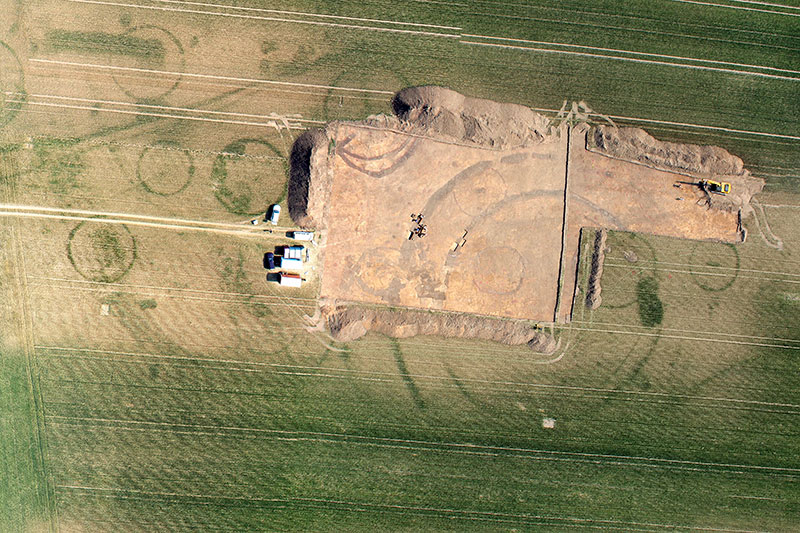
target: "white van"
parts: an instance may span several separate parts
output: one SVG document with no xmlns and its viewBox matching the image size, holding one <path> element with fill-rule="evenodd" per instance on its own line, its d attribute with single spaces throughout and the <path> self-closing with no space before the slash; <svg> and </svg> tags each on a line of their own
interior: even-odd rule
<svg viewBox="0 0 800 533">
<path fill-rule="evenodd" d="M 271 207 L 271 213 L 269 219 L 269 220 L 272 225 L 277 225 L 279 218 L 281 210 L 281 209 L 280 205 L 276 204 Z"/>
</svg>

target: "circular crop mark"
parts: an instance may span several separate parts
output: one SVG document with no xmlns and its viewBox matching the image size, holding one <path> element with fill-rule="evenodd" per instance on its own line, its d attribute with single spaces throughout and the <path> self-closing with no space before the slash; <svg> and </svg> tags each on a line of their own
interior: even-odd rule
<svg viewBox="0 0 800 533">
<path fill-rule="evenodd" d="M 270 143 L 257 139 L 240 139 L 223 148 L 223 154 L 217 157 L 212 168 L 211 177 L 217 199 L 229 212 L 240 215 L 252 216 L 263 214 L 269 205 L 282 203 L 286 195 L 286 178 L 288 171 L 287 159 Z"/>
<path fill-rule="evenodd" d="M 476 216 L 485 212 L 488 207 L 504 199 L 506 195 L 507 187 L 501 175 L 495 169 L 490 169 L 455 184 L 453 191 L 454 198 L 459 208 L 467 215 Z"/>
<path fill-rule="evenodd" d="M 364 291 L 390 301 L 396 299 L 398 292 L 406 285 L 405 280 L 406 274 L 401 267 L 402 254 L 398 250 L 390 248 L 375 248 L 364 252 L 358 262 L 356 267 L 355 278 L 358 284 Z"/>
<path fill-rule="evenodd" d="M 115 82 L 125 94 L 136 100 L 153 101 L 167 96 L 180 84 L 185 67 L 184 50 L 179 40 L 168 31 L 156 26 L 144 25 L 129 29 L 119 37 L 125 41 L 127 53 L 121 56 L 114 65 L 121 68 L 115 70 L 112 75 Z"/>
<path fill-rule="evenodd" d="M 524 259 L 516 249 L 506 246 L 490 247 L 483 250 L 476 255 L 474 281 L 475 285 L 483 292 L 500 295 L 507 295 L 516 292 L 521 286 L 525 269 Z"/>
<path fill-rule="evenodd" d="M 120 280 L 131 268 L 136 258 L 136 240 L 126 225 L 118 225 L 99 222 L 81 222 L 70 232 L 67 248 L 68 257 L 72 265 L 81 276 L 88 280 L 108 283 Z"/>
<path fill-rule="evenodd" d="M 644 238 L 634 233 L 610 232 L 605 246 L 611 250 L 606 253 L 604 261 L 605 265 L 601 279 L 602 295 L 602 307 L 613 309 L 628 307 L 637 303 L 637 297 L 640 281 L 644 278 L 655 278 L 656 258 L 654 247 Z M 589 249 L 587 259 L 591 261 L 591 249 Z"/>
<path fill-rule="evenodd" d="M 13 119 L 24 103 L 26 96 L 24 88 L 24 77 L 21 64 L 15 52 L 5 43 L 0 40 L 0 128 Z"/>
<path fill-rule="evenodd" d="M 148 146 L 142 152 L 137 163 L 136 175 L 145 189 L 151 193 L 164 196 L 174 195 L 186 189 L 191 181 L 195 171 L 192 155 L 188 150 L 178 148 L 177 144 L 170 141 L 163 141 L 152 147 Z"/>
<path fill-rule="evenodd" d="M 693 282 L 706 291 L 718 292 L 728 289 L 734 282 L 738 276 L 740 265 L 740 258 L 736 246 L 727 243 L 720 245 L 694 243 L 689 259 L 690 271 Z"/>
</svg>

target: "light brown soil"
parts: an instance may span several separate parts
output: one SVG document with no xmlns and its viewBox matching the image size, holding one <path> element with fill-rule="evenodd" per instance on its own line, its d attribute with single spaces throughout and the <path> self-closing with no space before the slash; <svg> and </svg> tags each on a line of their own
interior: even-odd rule
<svg viewBox="0 0 800 533">
<path fill-rule="evenodd" d="M 392 101 L 397 117 L 374 116 L 360 122 L 335 122 L 298 138 L 292 153 L 292 177 L 289 189 L 290 214 L 301 226 L 317 228 L 321 235 L 322 266 L 321 297 L 340 302 L 358 302 L 552 322 L 569 322 L 576 288 L 576 270 L 580 229 L 588 227 L 640 232 L 693 239 L 742 242 L 741 216 L 746 215 L 751 195 L 761 190 L 764 182 L 750 176 L 740 159 L 719 148 L 662 143 L 641 130 L 558 126 L 523 106 L 473 99 L 439 87 L 420 87 L 400 91 Z M 732 182 L 733 194 L 709 196 L 695 184 L 701 176 Z M 429 232 L 424 239 L 410 239 L 410 213 L 424 213 Z M 349 320 L 338 329 L 344 337 L 358 336 L 375 326 L 362 320 Z M 599 305 L 599 255 L 589 306 Z M 401 330 L 419 332 L 418 325 L 404 323 Z"/>
<path fill-rule="evenodd" d="M 372 331 L 396 338 L 410 337 L 420 335 L 431 335 L 447 337 L 474 338 L 489 340 L 509 345 L 527 344 L 532 350 L 541 353 L 550 354 L 555 351 L 557 344 L 553 336 L 533 328 L 528 321 L 502 320 L 472 315 L 448 313 L 436 313 L 423 311 L 368 308 L 359 306 L 323 307 L 322 316 L 336 341 L 343 342 L 350 342 Z"/>
<path fill-rule="evenodd" d="M 449 89 L 433 86 L 406 88 L 397 93 L 392 102 L 394 111 L 404 123 L 408 132 L 499 149 L 508 149 L 528 146 L 542 142 L 545 138 L 549 122 L 547 118 L 524 106 L 513 104 L 497 103 L 492 101 L 467 97 Z"/>
</svg>

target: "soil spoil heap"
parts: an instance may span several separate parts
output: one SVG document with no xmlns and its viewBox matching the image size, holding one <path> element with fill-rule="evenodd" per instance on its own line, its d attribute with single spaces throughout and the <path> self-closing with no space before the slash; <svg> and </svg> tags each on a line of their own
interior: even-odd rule
<svg viewBox="0 0 800 533">
<path fill-rule="evenodd" d="M 383 334 L 395 338 L 402 338 L 420 335 L 481 339 L 493 341 L 508 345 L 518 345 L 527 344 L 530 349 L 538 353 L 552 354 L 558 346 L 553 336 L 532 327 L 530 323 L 525 321 L 503 320 L 471 315 L 410 310 L 379 309 L 356 306 L 331 306 L 322 308 L 322 316 L 335 340 L 339 342 L 349 342 L 361 337 L 370 331 Z"/>
</svg>

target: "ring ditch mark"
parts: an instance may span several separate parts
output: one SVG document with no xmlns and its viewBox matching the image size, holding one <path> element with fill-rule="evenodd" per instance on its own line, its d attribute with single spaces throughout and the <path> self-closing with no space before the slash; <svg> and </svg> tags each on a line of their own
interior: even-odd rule
<svg viewBox="0 0 800 533">
<path fill-rule="evenodd" d="M 502 295 L 509 295 L 518 291 L 522 283 L 525 271 L 525 262 L 518 250 L 508 246 L 487 247 L 477 253 L 475 259 L 475 273 L 473 279 L 475 286 L 481 291 L 489 294 Z"/>
<path fill-rule="evenodd" d="M 0 127 L 4 126 L 13 119 L 24 104 L 27 97 L 24 87 L 24 75 L 21 63 L 18 57 L 12 48 L 4 42 L 0 40 Z"/>
<path fill-rule="evenodd" d="M 648 240 L 639 235 L 634 233 L 610 231 L 606 244 L 612 251 L 605 255 L 605 262 L 626 265 L 622 267 L 616 267 L 604 269 L 601 285 L 603 289 L 602 296 L 602 308 L 617 309 L 626 308 L 638 303 L 637 294 L 637 288 L 640 281 L 644 278 L 655 278 L 657 259 L 654 247 Z M 618 295 L 624 295 L 632 294 L 631 299 L 617 299 Z"/>
<path fill-rule="evenodd" d="M 396 249 L 385 247 L 381 247 L 364 251 L 358 261 L 353 273 L 357 284 L 364 292 L 374 295 L 391 304 L 399 301 L 398 294 L 406 285 L 406 273 L 401 266 L 402 254 Z"/>
<path fill-rule="evenodd" d="M 453 197 L 460 210 L 469 216 L 476 216 L 486 211 L 487 207 L 502 201 L 507 195 L 507 185 L 501 175 L 494 168 L 490 168 L 485 171 L 456 182 L 453 188 Z"/>
<path fill-rule="evenodd" d="M 150 102 L 157 101 L 166 97 L 176 89 L 182 80 L 185 67 L 184 50 L 179 40 L 170 32 L 160 27 L 152 25 L 143 25 L 128 29 L 121 36 L 133 36 L 158 40 L 165 46 L 166 50 L 159 58 L 157 53 L 155 59 L 149 58 L 122 58 L 118 59 L 124 64 L 120 66 L 152 70 L 161 70 L 170 73 L 165 75 L 157 74 L 148 76 L 146 85 L 136 85 L 128 80 L 141 78 L 141 74 L 123 73 L 112 74 L 113 81 L 126 95 L 137 101 Z"/>
<path fill-rule="evenodd" d="M 740 257 L 735 245 L 728 243 L 722 243 L 723 246 L 731 251 L 733 255 L 726 255 L 727 258 L 719 261 L 706 259 L 705 265 L 700 265 L 695 263 L 701 243 L 694 243 L 689 257 L 690 273 L 693 282 L 702 289 L 711 292 L 720 292 L 729 289 L 737 278 L 740 268 Z M 701 279 L 702 274 L 713 273 L 713 276 L 706 276 L 712 279 L 717 279 L 720 283 L 709 283 Z M 693 266 L 708 267 L 713 272 L 698 273 Z M 732 274 L 726 276 L 714 271 L 716 269 L 724 269 L 728 271 L 733 270 Z M 721 257 L 722 254 L 714 253 L 712 257 Z M 707 247 L 716 246 L 707 243 L 703 245 Z M 725 262 L 731 263 L 731 266 L 722 265 Z"/>
<path fill-rule="evenodd" d="M 136 239 L 126 225 L 107 224 L 100 222 L 91 222 L 83 221 L 73 228 L 68 237 L 67 248 L 68 259 L 78 273 L 86 280 L 99 282 L 110 283 L 118 281 L 130 271 L 137 257 Z"/>
<path fill-rule="evenodd" d="M 221 154 L 215 160 L 210 173 L 216 199 L 230 212 L 238 215 L 255 216 L 263 214 L 270 204 L 280 204 L 286 198 L 289 167 L 287 158 L 273 145 L 261 139 L 244 138 L 233 142 L 224 147 Z M 280 179 L 276 179 L 276 174 L 280 174 Z"/>
<path fill-rule="evenodd" d="M 167 140 L 157 142 L 155 146 L 144 147 L 137 162 L 136 175 L 145 190 L 150 193 L 165 196 L 174 195 L 186 189 L 190 183 L 195 171 L 193 158 L 189 150 L 180 148 L 177 142 Z"/>
<path fill-rule="evenodd" d="M 395 134 L 387 132 L 383 135 L 395 139 L 399 138 L 402 140 L 393 142 L 382 150 L 371 153 L 359 152 L 348 148 L 355 136 L 350 136 L 339 143 L 336 147 L 336 153 L 342 160 L 346 164 L 353 169 L 377 179 L 382 178 L 392 173 L 406 161 L 414 152 L 419 139 L 415 137 L 399 137 Z"/>
</svg>

